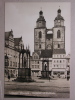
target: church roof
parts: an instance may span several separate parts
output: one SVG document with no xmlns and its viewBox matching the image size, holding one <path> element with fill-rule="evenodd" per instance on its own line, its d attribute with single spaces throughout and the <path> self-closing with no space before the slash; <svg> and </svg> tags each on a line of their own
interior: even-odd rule
<svg viewBox="0 0 75 100">
<path fill-rule="evenodd" d="M 22 37 L 18 38 L 14 38 L 15 47 L 16 46 L 18 46 L 20 41 L 21 41 Z"/>
<path fill-rule="evenodd" d="M 51 58 L 52 56 L 52 50 L 41 50 L 41 54 L 40 57 L 43 58 Z"/>
<path fill-rule="evenodd" d="M 5 32 L 5 39 L 7 40 L 11 34 L 13 37 L 13 35 L 12 31 L 13 33 L 12 29 L 11 31 Z"/>
<path fill-rule="evenodd" d="M 57 13 L 58 12 L 57 18 L 56 16 L 55 20 L 64 20 L 64 19 L 61 15 L 61 9 L 58 9 Z"/>
<path fill-rule="evenodd" d="M 37 22 L 40 21 L 45 21 L 43 14 L 43 12 L 41 10 L 39 13 L 39 19 L 38 17 Z"/>
<path fill-rule="evenodd" d="M 64 20 L 64 18 L 60 15 L 56 15 L 58 16 L 54 19 L 57 20 Z"/>
<path fill-rule="evenodd" d="M 45 21 L 44 16 L 40 16 L 37 20 L 37 22 L 41 21 Z"/>
<path fill-rule="evenodd" d="M 46 34 L 46 39 L 52 39 L 53 38 L 53 34 Z"/>
<path fill-rule="evenodd" d="M 65 52 L 66 54 L 65 49 L 54 49 L 53 52 L 53 54 L 65 54 Z"/>
</svg>

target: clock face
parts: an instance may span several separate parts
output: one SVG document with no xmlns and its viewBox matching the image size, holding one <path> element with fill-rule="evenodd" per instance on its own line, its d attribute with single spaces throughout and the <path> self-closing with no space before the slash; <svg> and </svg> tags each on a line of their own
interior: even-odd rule
<svg viewBox="0 0 75 100">
<path fill-rule="evenodd" d="M 60 20 L 57 21 L 60 22 Z"/>
</svg>

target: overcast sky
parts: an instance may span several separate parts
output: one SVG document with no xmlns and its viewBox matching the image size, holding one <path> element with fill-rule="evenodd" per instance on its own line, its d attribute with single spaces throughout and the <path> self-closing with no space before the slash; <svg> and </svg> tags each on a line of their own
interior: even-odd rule
<svg viewBox="0 0 75 100">
<path fill-rule="evenodd" d="M 34 50 L 34 29 L 36 26 L 36 22 L 39 17 L 39 12 L 41 9 L 42 8 L 44 19 L 45 17 L 46 23 L 46 27 L 49 29 L 53 27 L 54 27 L 54 20 L 57 15 L 57 10 L 59 9 L 59 5 L 61 10 L 61 15 L 63 16 L 65 20 L 64 24 L 66 28 L 65 31 L 65 45 L 67 55 L 69 52 L 70 54 L 70 45 L 71 29 L 71 4 L 68 2 L 57 2 L 59 3 L 53 2 L 54 3 L 50 2 L 36 2 L 38 3 L 34 2 L 8 2 L 10 3 L 5 3 L 5 32 L 8 31 L 10 31 L 12 28 L 14 37 L 20 37 L 22 36 L 25 48 L 27 44 L 29 44 L 31 52 L 35 51 Z"/>
</svg>

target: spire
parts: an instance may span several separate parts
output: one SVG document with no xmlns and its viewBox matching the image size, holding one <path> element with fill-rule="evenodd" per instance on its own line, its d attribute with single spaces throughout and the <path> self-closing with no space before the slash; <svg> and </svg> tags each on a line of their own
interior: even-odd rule
<svg viewBox="0 0 75 100">
<path fill-rule="evenodd" d="M 26 46 L 26 51 L 27 49 L 27 44 Z"/>
<path fill-rule="evenodd" d="M 23 45 L 23 50 L 24 48 L 24 43 Z"/>
<path fill-rule="evenodd" d="M 29 43 L 28 45 L 28 51 L 29 49 Z"/>
</svg>

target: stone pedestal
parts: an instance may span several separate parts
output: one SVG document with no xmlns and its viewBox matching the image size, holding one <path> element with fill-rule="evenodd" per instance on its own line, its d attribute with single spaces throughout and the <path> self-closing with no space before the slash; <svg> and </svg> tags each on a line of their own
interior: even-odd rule
<svg viewBox="0 0 75 100">
<path fill-rule="evenodd" d="M 27 81 L 31 81 L 31 68 L 18 68 L 18 76 L 17 81 L 21 81 L 26 82 Z"/>
<path fill-rule="evenodd" d="M 49 73 L 51 76 L 51 71 L 41 71 L 41 75 L 43 76 L 40 77 L 45 78 L 49 78 Z"/>
</svg>

